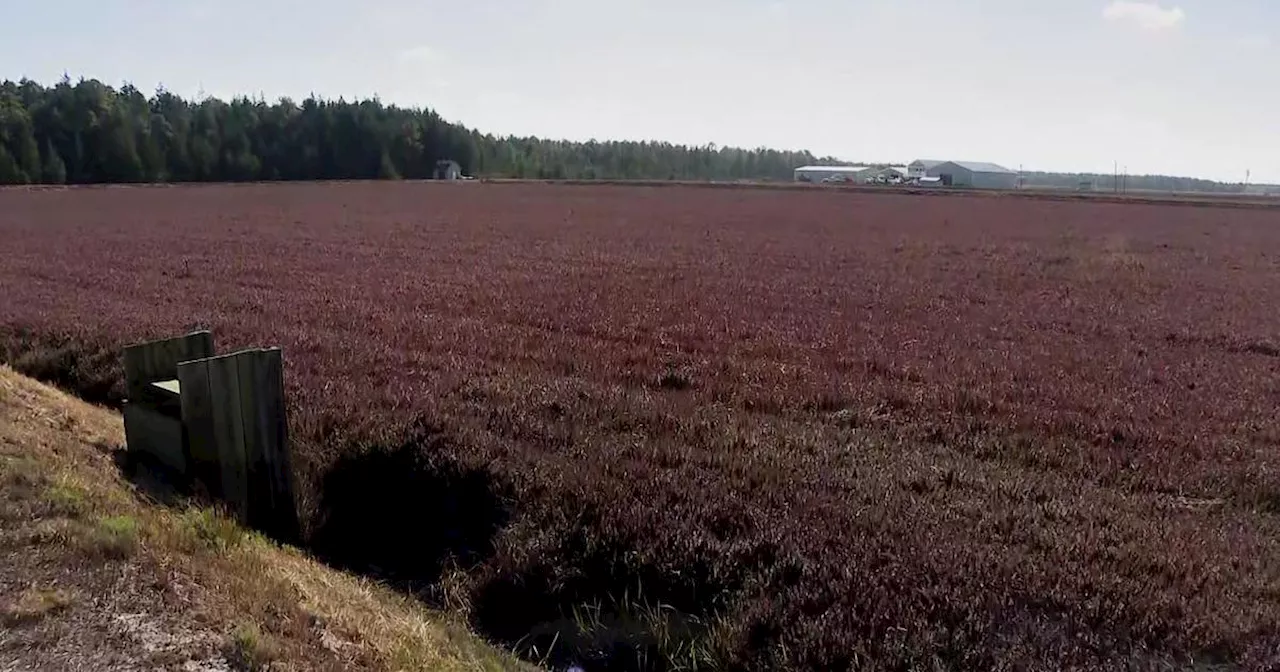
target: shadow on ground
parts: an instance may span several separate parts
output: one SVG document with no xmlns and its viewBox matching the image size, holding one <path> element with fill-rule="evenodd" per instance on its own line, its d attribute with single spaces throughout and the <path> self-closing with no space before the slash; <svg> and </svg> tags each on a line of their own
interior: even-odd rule
<svg viewBox="0 0 1280 672">
<path fill-rule="evenodd" d="M 452 560 L 464 565 L 482 562 L 494 554 L 494 539 L 510 518 L 503 494 L 486 470 L 463 466 L 440 455 L 443 438 L 434 436 L 392 449 L 369 449 L 344 453 L 328 471 L 323 480 L 318 524 L 311 535 L 311 546 L 317 554 L 332 564 L 419 588 L 437 583 L 446 564 Z"/>
<path fill-rule="evenodd" d="M 130 451 L 124 446 L 99 445 L 98 449 L 110 454 L 114 463 L 124 477 L 135 485 L 143 496 L 167 506 L 181 506 L 195 494 L 187 477 L 167 466 L 157 459 L 145 453 L 137 451 Z"/>
<path fill-rule="evenodd" d="M 319 507 L 309 540 L 312 551 L 332 565 L 378 578 L 420 595 L 441 596 L 442 581 L 453 581 L 470 606 L 469 621 L 475 630 L 527 658 L 562 670 L 574 664 L 589 670 L 657 670 L 706 668 L 711 655 L 709 606 L 715 603 L 709 567 L 689 567 L 689 574 L 676 581 L 657 568 L 634 560 L 627 544 L 598 535 L 599 518 L 570 501 L 543 502 L 539 516 L 526 511 L 517 522 L 512 506 L 515 494 L 483 466 L 468 466 L 449 456 L 456 454 L 446 435 L 436 432 L 398 447 L 344 450 L 319 481 Z M 465 572 L 465 578 L 444 574 L 455 567 Z"/>
</svg>

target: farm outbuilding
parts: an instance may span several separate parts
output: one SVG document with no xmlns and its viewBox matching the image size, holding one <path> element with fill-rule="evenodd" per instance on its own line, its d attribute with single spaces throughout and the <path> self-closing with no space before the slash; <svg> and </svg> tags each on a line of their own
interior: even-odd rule
<svg viewBox="0 0 1280 672">
<path fill-rule="evenodd" d="M 884 180 L 900 180 L 906 178 L 909 170 L 905 167 L 886 166 L 884 167 L 868 169 L 862 177 L 865 179 Z"/>
<path fill-rule="evenodd" d="M 933 166 L 926 171 L 929 177 L 938 177 L 945 185 L 993 189 L 1014 189 L 1018 187 L 1018 173 L 993 163 L 961 161 L 947 161 Z"/>
<path fill-rule="evenodd" d="M 462 174 L 460 164 L 455 161 L 445 159 L 437 162 L 433 178 L 439 180 L 455 180 L 460 179 Z"/>
<path fill-rule="evenodd" d="M 838 179 L 853 182 L 860 182 L 870 168 L 863 166 L 804 166 L 794 169 L 794 179 L 798 182 L 820 182 Z"/>
<path fill-rule="evenodd" d="M 929 170 L 945 162 L 941 160 L 937 160 L 919 159 L 907 165 L 907 176 L 911 178 L 919 178 L 927 176 Z"/>
</svg>

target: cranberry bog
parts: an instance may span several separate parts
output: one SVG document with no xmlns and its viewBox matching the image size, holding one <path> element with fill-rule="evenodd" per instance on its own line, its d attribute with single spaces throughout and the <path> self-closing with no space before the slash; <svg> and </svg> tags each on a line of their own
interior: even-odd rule
<svg viewBox="0 0 1280 672">
<path fill-rule="evenodd" d="M 457 610 L 481 632 L 542 661 L 612 669 L 770 668 L 841 669 L 1276 667 L 1280 653 L 1280 210 L 1005 197 L 930 197 L 856 192 L 602 185 L 351 183 L 0 191 L 0 355 L 13 366 L 108 404 L 121 400 L 118 348 L 129 342 L 211 327 L 220 348 L 279 344 L 284 348 L 290 420 L 310 548 L 335 563 L 374 574 Z"/>
</svg>

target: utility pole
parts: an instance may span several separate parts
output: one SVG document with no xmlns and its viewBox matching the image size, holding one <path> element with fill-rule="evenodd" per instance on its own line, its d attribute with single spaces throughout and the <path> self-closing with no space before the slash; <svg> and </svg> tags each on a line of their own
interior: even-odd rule
<svg viewBox="0 0 1280 672">
<path fill-rule="evenodd" d="M 1124 166 L 1122 176 L 1123 174 L 1122 181 L 1122 185 L 1121 189 L 1122 193 L 1127 193 L 1127 166 Z"/>
<path fill-rule="evenodd" d="M 1113 171 L 1113 192 L 1118 193 L 1119 191 L 1119 166 L 1118 160 L 1114 162 Z"/>
</svg>

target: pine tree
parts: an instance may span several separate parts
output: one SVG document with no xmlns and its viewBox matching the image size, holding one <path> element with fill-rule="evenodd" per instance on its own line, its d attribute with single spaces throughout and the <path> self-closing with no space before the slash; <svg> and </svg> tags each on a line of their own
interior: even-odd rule
<svg viewBox="0 0 1280 672">
<path fill-rule="evenodd" d="M 66 183 L 67 173 L 66 165 L 54 146 L 51 141 L 46 143 L 46 148 L 41 177 L 42 182 L 49 184 L 62 184 Z"/>
<path fill-rule="evenodd" d="M 388 152 L 385 148 L 381 154 L 377 178 L 382 179 L 398 180 L 401 177 L 390 157 Z"/>
<path fill-rule="evenodd" d="M 40 155 L 38 145 L 32 133 L 32 130 L 28 124 L 25 128 L 21 129 L 17 142 L 17 147 L 14 156 L 19 169 L 33 182 L 37 181 L 41 167 Z"/>
<path fill-rule="evenodd" d="M 0 143 L 0 184 L 24 184 L 28 182 L 28 177 L 20 168 L 12 156 L 4 146 Z"/>
</svg>

